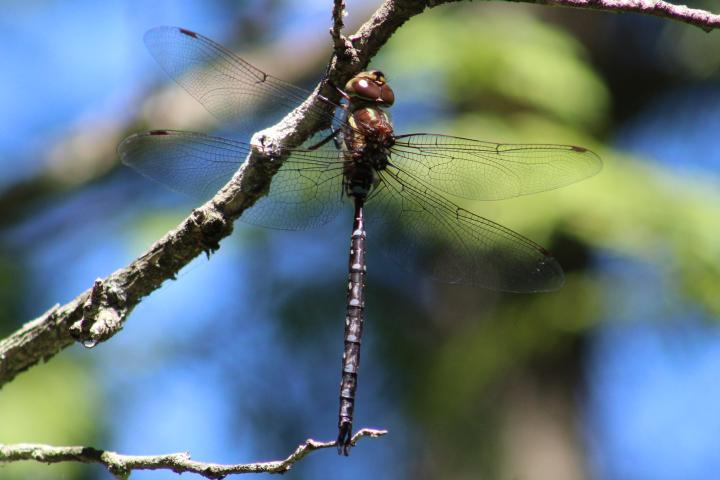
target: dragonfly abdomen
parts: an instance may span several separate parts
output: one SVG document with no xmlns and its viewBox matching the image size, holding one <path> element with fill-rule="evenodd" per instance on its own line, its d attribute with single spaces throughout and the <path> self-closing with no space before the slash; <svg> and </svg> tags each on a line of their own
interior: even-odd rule
<svg viewBox="0 0 720 480">
<path fill-rule="evenodd" d="M 364 292 L 366 267 L 365 258 L 365 241 L 366 237 L 363 214 L 363 198 L 355 197 L 355 211 L 349 258 L 349 269 L 347 303 L 347 310 L 344 333 L 344 348 L 340 389 L 340 396 L 338 450 L 344 454 L 348 454 L 352 432 L 352 423 L 359 365 L 361 341 L 364 317 Z"/>
</svg>

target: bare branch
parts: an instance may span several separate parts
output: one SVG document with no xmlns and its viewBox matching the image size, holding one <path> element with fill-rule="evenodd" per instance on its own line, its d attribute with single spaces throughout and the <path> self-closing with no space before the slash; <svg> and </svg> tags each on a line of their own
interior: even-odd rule
<svg viewBox="0 0 720 480">
<path fill-rule="evenodd" d="M 342 34 L 342 30 L 344 29 L 344 16 L 346 15 L 345 4 L 345 0 L 335 0 L 332 12 L 333 25 L 330 30 L 330 33 L 333 40 L 335 52 L 336 55 L 343 55 L 348 48 L 352 48 L 352 46 Z"/>
<path fill-rule="evenodd" d="M 242 464 L 225 464 L 207 463 L 191 460 L 190 454 L 185 452 L 159 455 L 147 455 L 139 456 L 119 454 L 115 452 L 99 450 L 91 447 L 72 446 L 61 447 L 39 444 L 30 444 L 0 445 L 0 464 L 10 462 L 25 460 L 32 460 L 44 463 L 57 463 L 69 461 L 101 464 L 117 478 L 126 479 L 133 470 L 168 470 L 178 473 L 195 473 L 210 479 L 218 479 L 233 474 L 256 473 L 285 473 L 296 463 L 312 452 L 317 450 L 336 447 L 336 441 L 324 442 L 308 439 L 283 460 Z M 361 429 L 352 438 L 351 442 L 353 446 L 363 437 L 377 438 L 386 434 L 387 430 Z"/>
<path fill-rule="evenodd" d="M 679 5 L 661 0 L 502 0 L 505 1 L 529 3 L 543 5 L 568 7 L 599 10 L 611 12 L 639 13 L 652 15 L 689 24 L 699 27 L 707 32 L 720 28 L 720 15 L 703 10 L 690 8 L 684 5 Z"/>
</svg>

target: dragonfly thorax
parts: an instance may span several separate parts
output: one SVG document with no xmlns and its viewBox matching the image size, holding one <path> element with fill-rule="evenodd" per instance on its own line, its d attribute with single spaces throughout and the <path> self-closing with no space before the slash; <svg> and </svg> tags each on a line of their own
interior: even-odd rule
<svg viewBox="0 0 720 480">
<path fill-rule="evenodd" d="M 377 106 L 357 108 L 351 111 L 348 120 L 349 129 L 345 137 L 346 156 L 344 169 L 345 185 L 346 194 L 352 197 L 366 197 L 370 191 L 379 181 L 377 172 L 385 169 L 388 165 L 389 150 L 395 142 L 392 125 L 387 113 Z"/>
<path fill-rule="evenodd" d="M 348 149 L 352 151 L 363 150 L 382 150 L 387 152 L 394 145 L 394 136 L 393 127 L 387 112 L 378 107 L 362 107 L 352 109 L 348 119 L 348 123 L 351 128 L 350 134 L 346 136 L 346 142 Z"/>
</svg>

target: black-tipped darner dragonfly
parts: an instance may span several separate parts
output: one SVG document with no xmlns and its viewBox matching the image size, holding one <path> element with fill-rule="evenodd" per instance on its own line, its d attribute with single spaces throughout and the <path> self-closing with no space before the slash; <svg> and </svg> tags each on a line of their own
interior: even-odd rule
<svg viewBox="0 0 720 480">
<path fill-rule="evenodd" d="M 423 133 L 396 135 L 385 109 L 394 103 L 394 94 L 381 71 L 374 70 L 357 74 L 345 84 L 343 105 L 312 109 L 308 114 L 325 119 L 333 140 L 292 151 L 274 177 L 269 192 L 241 216 L 244 221 L 272 228 L 302 229 L 330 222 L 347 201 L 354 206 L 340 396 L 338 450 L 347 455 L 350 444 L 364 311 L 366 215 L 371 232 L 389 240 L 384 247 L 397 262 L 424 272 L 441 281 L 471 284 L 502 291 L 534 292 L 558 289 L 564 281 L 561 267 L 545 249 L 517 233 L 458 206 L 445 195 L 476 200 L 497 200 L 558 188 L 593 175 L 601 169 L 600 157 L 583 147 L 534 144 L 500 144 L 443 135 Z M 158 27 L 146 33 L 145 43 L 163 69 L 214 115 L 224 120 L 251 114 L 260 105 L 291 109 L 308 97 L 311 93 L 268 75 L 221 46 L 196 33 L 176 27 Z M 147 176 L 180 191 L 206 197 L 231 178 L 252 148 L 248 143 L 189 132 L 158 130 L 129 136 L 118 148 L 122 161 Z"/>
</svg>

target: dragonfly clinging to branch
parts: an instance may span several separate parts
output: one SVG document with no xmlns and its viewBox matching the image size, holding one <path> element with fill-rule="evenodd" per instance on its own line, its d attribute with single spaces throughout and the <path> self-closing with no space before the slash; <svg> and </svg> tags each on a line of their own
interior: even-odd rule
<svg viewBox="0 0 720 480">
<path fill-rule="evenodd" d="M 373 70 L 356 74 L 342 89 L 343 103 L 328 107 L 329 100 L 307 112 L 337 126 L 327 133 L 332 140 L 282 152 L 287 157 L 273 179 L 269 192 L 240 218 L 262 226 L 285 229 L 304 229 L 328 222 L 348 203 L 354 210 L 349 261 L 349 274 L 340 395 L 338 450 L 347 455 L 350 445 L 363 324 L 366 240 L 365 218 L 371 234 L 388 238 L 384 248 L 394 260 L 410 268 L 420 270 L 441 281 L 470 284 L 509 292 L 537 292 L 557 289 L 563 284 L 563 269 L 545 249 L 520 234 L 458 206 L 448 196 L 479 200 L 499 200 L 558 188 L 596 174 L 602 166 L 599 156 L 581 146 L 528 144 L 502 144 L 429 133 L 395 134 L 386 109 L 395 103 L 395 95 L 382 71 Z M 174 27 L 160 27 L 147 32 L 144 41 L 163 69 L 213 114 L 222 120 L 246 114 L 259 104 L 288 109 L 301 103 L 311 93 L 270 76 L 201 34 Z M 250 152 L 251 144 L 197 133 L 157 130 L 129 136 L 118 148 L 122 161 L 140 172 L 175 189 L 194 195 L 206 196 L 230 179 Z"/>
</svg>

